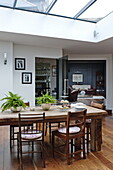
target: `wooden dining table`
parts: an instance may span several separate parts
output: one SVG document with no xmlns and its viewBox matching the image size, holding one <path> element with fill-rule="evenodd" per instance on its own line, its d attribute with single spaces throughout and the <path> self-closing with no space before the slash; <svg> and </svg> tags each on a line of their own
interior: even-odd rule
<svg viewBox="0 0 113 170">
<path fill-rule="evenodd" d="M 102 120 L 103 116 L 107 115 L 107 112 L 104 110 L 99 109 L 85 105 L 85 107 L 87 110 L 87 116 L 86 114 L 87 119 L 91 119 L 91 151 L 101 151 L 102 137 Z M 21 111 L 21 113 L 31 113 L 29 114 L 35 113 L 33 112 L 40 113 L 45 112 L 46 122 L 61 122 L 66 120 L 67 114 L 69 110 L 70 111 L 75 112 L 75 108 L 73 107 L 68 110 L 64 110 L 62 111 L 58 105 L 55 106 L 51 106 L 50 110 L 48 111 L 43 111 L 41 107 L 35 107 L 35 110 L 33 111 L 32 112 L 30 108 L 26 108 L 26 109 Z M 0 126 L 9 125 L 17 125 L 18 123 L 18 113 L 13 113 L 9 110 L 2 112 L 0 110 Z"/>
</svg>

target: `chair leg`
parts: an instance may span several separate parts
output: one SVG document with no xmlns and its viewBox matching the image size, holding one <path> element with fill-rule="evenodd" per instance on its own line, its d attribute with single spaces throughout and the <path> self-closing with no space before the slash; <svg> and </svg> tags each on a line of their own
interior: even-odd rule
<svg viewBox="0 0 113 170">
<path fill-rule="evenodd" d="M 14 146 L 14 127 L 12 127 L 12 134 L 13 144 Z"/>
<path fill-rule="evenodd" d="M 12 146 L 12 139 L 11 141 L 12 137 L 12 127 L 10 125 L 10 149 Z"/>
<path fill-rule="evenodd" d="M 17 157 L 19 160 L 19 141 L 17 139 Z"/>
<path fill-rule="evenodd" d="M 45 133 L 45 137 L 47 133 L 48 123 L 46 123 Z"/>
<path fill-rule="evenodd" d="M 70 165 L 70 161 L 69 150 L 69 140 L 67 140 L 66 145 L 66 152 L 67 164 Z"/>
<path fill-rule="evenodd" d="M 19 144 L 19 148 L 20 158 L 20 170 L 23 170 L 23 166 L 22 153 L 22 144 Z"/>
<path fill-rule="evenodd" d="M 49 123 L 49 140 L 51 144 L 51 123 Z"/>
<path fill-rule="evenodd" d="M 73 153 L 73 139 L 71 139 L 71 153 Z M 72 156 L 73 156 L 73 155 L 72 154 Z"/>
<path fill-rule="evenodd" d="M 52 134 L 52 152 L 54 158 L 54 134 Z"/>
<path fill-rule="evenodd" d="M 85 137 L 83 137 L 83 158 L 86 159 L 85 150 Z"/>
<path fill-rule="evenodd" d="M 58 124 L 58 128 L 60 128 L 60 121 Z"/>
<path fill-rule="evenodd" d="M 43 164 L 43 168 L 46 168 L 45 162 L 45 158 L 44 149 L 44 141 L 42 141 L 42 156 Z"/>
<path fill-rule="evenodd" d="M 10 149 L 12 146 L 12 140 L 13 142 L 13 146 L 14 144 L 14 127 L 10 125 Z"/>
<path fill-rule="evenodd" d="M 89 127 L 87 127 L 87 154 L 89 151 Z"/>
<path fill-rule="evenodd" d="M 32 140 L 32 152 L 34 151 L 34 142 Z M 32 159 L 34 157 L 33 153 L 32 154 Z"/>
</svg>

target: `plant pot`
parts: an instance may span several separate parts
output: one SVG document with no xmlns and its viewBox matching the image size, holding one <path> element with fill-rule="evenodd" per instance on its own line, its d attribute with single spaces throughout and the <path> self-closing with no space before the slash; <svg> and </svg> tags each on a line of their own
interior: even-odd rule
<svg viewBox="0 0 113 170">
<path fill-rule="evenodd" d="M 51 103 L 43 103 L 45 104 L 41 104 L 42 108 L 44 111 L 48 111 L 50 109 Z"/>
<path fill-rule="evenodd" d="M 11 107 L 11 111 L 15 113 L 20 112 L 22 110 L 22 106 L 15 108 Z"/>
</svg>

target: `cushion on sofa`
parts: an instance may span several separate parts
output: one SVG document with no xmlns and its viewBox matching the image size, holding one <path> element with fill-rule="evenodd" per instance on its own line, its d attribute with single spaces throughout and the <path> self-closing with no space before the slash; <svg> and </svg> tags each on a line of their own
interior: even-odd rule
<svg viewBox="0 0 113 170">
<path fill-rule="evenodd" d="M 72 88 L 75 90 L 86 90 L 91 89 L 91 85 L 72 85 Z"/>
</svg>

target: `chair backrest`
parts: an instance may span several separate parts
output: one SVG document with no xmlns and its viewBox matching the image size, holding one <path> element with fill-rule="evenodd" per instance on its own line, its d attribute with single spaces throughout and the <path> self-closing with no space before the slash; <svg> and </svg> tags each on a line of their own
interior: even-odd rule
<svg viewBox="0 0 113 170">
<path fill-rule="evenodd" d="M 76 112 L 68 112 L 67 119 L 66 129 L 66 133 L 69 134 L 69 128 L 71 127 L 75 127 L 76 126 L 80 128 L 81 132 L 85 133 L 85 128 L 86 118 L 86 114 L 87 110 L 85 108 L 84 110 Z"/>
<path fill-rule="evenodd" d="M 30 102 L 24 102 L 26 105 L 27 106 L 29 107 L 30 106 Z"/>
<path fill-rule="evenodd" d="M 96 103 L 92 101 L 91 104 L 91 106 L 96 108 L 104 110 L 105 109 L 105 105 L 102 103 L 103 104 L 97 103 Z"/>
<path fill-rule="evenodd" d="M 19 113 L 19 122 L 18 120 L 19 126 L 19 134 L 21 138 L 21 133 L 36 133 L 41 131 L 42 133 L 42 137 L 44 141 L 44 129 L 45 117 L 45 113 L 35 114 L 37 113 L 31 114 L 23 113 Z M 42 127 L 41 125 L 42 123 Z M 24 124 L 24 128 L 23 126 Z"/>
</svg>

